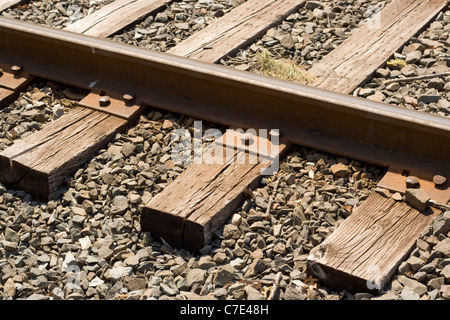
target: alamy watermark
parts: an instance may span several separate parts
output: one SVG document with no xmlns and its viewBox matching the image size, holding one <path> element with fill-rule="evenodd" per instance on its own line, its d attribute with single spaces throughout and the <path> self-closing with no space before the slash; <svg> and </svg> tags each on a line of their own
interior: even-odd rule
<svg viewBox="0 0 450 320">
<path fill-rule="evenodd" d="M 370 265 L 367 269 L 367 273 L 370 277 L 371 278 L 366 281 L 366 285 L 369 290 L 380 290 L 381 288 L 380 278 L 381 276 L 381 272 L 380 268 L 376 265 Z"/>
<path fill-rule="evenodd" d="M 175 164 L 225 164 L 229 163 L 242 164 L 255 164 L 260 163 L 266 166 L 261 171 L 261 175 L 272 175 L 278 171 L 279 167 L 280 137 L 280 133 L 279 129 L 227 129 L 225 135 L 218 129 L 208 129 L 203 132 L 202 121 L 194 121 L 194 127 L 193 134 L 187 129 L 177 129 L 172 132 L 170 145 L 172 146 L 171 159 Z M 215 141 L 204 148 L 203 141 Z"/>
<path fill-rule="evenodd" d="M 371 16 L 365 20 L 367 25 L 368 29 L 375 30 L 380 30 L 381 28 L 381 8 L 377 5 L 369 5 L 367 9 L 367 13 Z"/>
</svg>

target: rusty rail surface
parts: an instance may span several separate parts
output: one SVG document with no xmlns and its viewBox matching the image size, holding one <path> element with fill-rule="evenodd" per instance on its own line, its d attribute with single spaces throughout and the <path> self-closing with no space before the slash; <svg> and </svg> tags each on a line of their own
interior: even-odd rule
<svg viewBox="0 0 450 320">
<path fill-rule="evenodd" d="M 293 143 L 384 166 L 393 165 L 417 172 L 423 172 L 422 178 L 429 178 L 436 174 L 448 175 L 450 171 L 450 119 L 400 108 L 381 103 L 254 74 L 110 41 L 7 18 L 0 16 L 0 63 L 19 65 L 32 75 L 84 88 L 121 94 L 134 94 L 139 100 L 148 105 L 218 123 L 246 128 L 280 129 L 282 136 Z"/>
</svg>

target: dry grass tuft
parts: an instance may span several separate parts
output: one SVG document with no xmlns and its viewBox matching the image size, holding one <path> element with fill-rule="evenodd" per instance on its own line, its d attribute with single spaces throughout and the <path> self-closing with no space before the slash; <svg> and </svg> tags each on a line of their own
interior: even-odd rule
<svg viewBox="0 0 450 320">
<path fill-rule="evenodd" d="M 294 63 L 294 62 L 286 60 L 275 59 L 266 51 L 258 53 L 256 57 L 260 72 L 265 75 L 284 80 L 300 82 L 305 84 L 309 84 L 315 80 L 314 76 L 310 74 L 305 70 Z"/>
</svg>

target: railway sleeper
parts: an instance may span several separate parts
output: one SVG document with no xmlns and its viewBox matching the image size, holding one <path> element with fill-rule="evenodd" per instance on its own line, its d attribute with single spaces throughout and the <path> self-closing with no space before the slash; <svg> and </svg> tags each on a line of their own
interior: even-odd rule
<svg viewBox="0 0 450 320">
<path fill-rule="evenodd" d="M 43 201 L 48 201 L 52 196 L 64 183 L 64 179 L 75 171 L 109 142 L 116 134 L 125 130 L 144 109 L 132 98 L 125 100 L 108 96 L 101 92 L 97 93 L 92 92 L 79 102 L 77 107 L 66 115 L 55 121 L 44 126 L 42 130 L 26 137 L 0 153 L 0 182 L 26 191 L 35 197 Z"/>
<path fill-rule="evenodd" d="M 213 232 L 222 226 L 242 203 L 246 196 L 244 191 L 248 188 L 252 189 L 257 186 L 262 175 L 270 172 L 271 167 L 288 149 L 290 144 L 282 139 L 274 140 L 259 136 L 253 136 L 255 148 L 245 147 L 238 143 L 247 134 L 236 130 L 228 131 L 211 147 L 212 151 L 205 151 L 201 164 L 192 164 L 160 193 L 155 196 L 143 209 L 141 213 L 141 231 L 149 231 L 155 239 L 163 239 L 174 247 L 183 248 L 197 252 L 205 246 L 213 237 Z M 214 158 L 217 153 L 216 150 L 222 150 L 223 158 Z M 231 151 L 232 155 L 227 157 L 227 152 Z"/>
<path fill-rule="evenodd" d="M 412 172 L 395 167 L 390 167 L 388 171 L 379 182 L 377 192 L 373 192 L 363 204 L 355 209 L 353 213 L 322 243 L 311 251 L 307 261 L 307 267 L 308 273 L 317 278 L 325 285 L 335 288 L 344 288 L 352 292 L 370 292 L 379 295 L 395 273 L 399 265 L 410 253 L 416 241 L 426 228 L 441 211 L 432 204 L 441 203 L 446 204 L 450 199 L 450 190 L 448 182 L 441 183 L 434 179 L 418 177 L 431 176 L 420 172 Z M 411 190 L 419 191 L 426 197 L 409 200 L 407 193 Z M 417 183 L 410 189 L 407 183 L 408 178 L 413 178 Z M 402 197 L 393 197 L 389 193 L 399 193 Z"/>
</svg>

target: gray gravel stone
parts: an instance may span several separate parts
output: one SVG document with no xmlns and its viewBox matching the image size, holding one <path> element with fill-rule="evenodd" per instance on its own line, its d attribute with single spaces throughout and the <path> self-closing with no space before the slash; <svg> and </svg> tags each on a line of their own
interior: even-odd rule
<svg viewBox="0 0 450 320">
<path fill-rule="evenodd" d="M 284 295 L 284 299 L 287 300 L 304 300 L 306 299 L 306 295 L 302 290 L 302 289 L 295 285 L 292 284 L 287 287 Z"/>
<path fill-rule="evenodd" d="M 434 278 L 428 281 L 427 286 L 429 291 L 433 291 L 434 289 L 438 289 L 438 291 L 441 287 L 441 286 L 445 284 L 445 280 L 444 277 L 437 277 L 439 278 Z"/>
<path fill-rule="evenodd" d="M 51 300 L 51 297 L 41 294 L 35 293 L 34 293 L 33 294 L 26 298 L 26 300 Z"/>
<path fill-rule="evenodd" d="M 245 275 L 247 277 L 253 277 L 266 269 L 266 265 L 264 260 L 262 259 L 254 259 L 250 266 L 249 267 Z"/>
<path fill-rule="evenodd" d="M 446 300 L 450 300 L 450 285 L 445 285 L 441 287 L 440 291 L 442 298 Z"/>
<path fill-rule="evenodd" d="M 127 210 L 129 205 L 128 198 L 124 196 L 120 195 L 119 195 L 115 197 L 112 202 L 112 208 L 111 213 L 114 214 L 118 215 L 122 214 Z"/>
<path fill-rule="evenodd" d="M 237 239 L 240 237 L 241 233 L 238 227 L 234 225 L 230 224 L 231 225 L 225 225 L 223 232 L 223 235 L 225 239 Z"/>
<path fill-rule="evenodd" d="M 354 299 L 357 300 L 369 300 L 374 297 L 373 296 L 373 295 L 369 293 L 357 293 L 354 295 Z"/>
<path fill-rule="evenodd" d="M 450 211 L 446 211 L 443 215 L 438 217 L 434 220 L 432 225 L 433 229 L 433 234 L 439 235 L 440 234 L 447 234 L 450 230 Z"/>
<path fill-rule="evenodd" d="M 17 250 L 18 246 L 18 243 L 17 242 L 5 241 L 7 240 L 3 241 L 3 246 L 6 251 L 13 251 Z"/>
<path fill-rule="evenodd" d="M 102 259 L 108 260 L 113 256 L 114 252 L 109 248 L 105 246 L 102 246 L 98 251 L 97 253 L 99 257 L 104 258 Z"/>
<path fill-rule="evenodd" d="M 412 290 L 408 288 L 404 288 L 401 293 L 400 295 L 403 301 L 404 300 L 418 300 L 420 299 L 420 295 Z"/>
<path fill-rule="evenodd" d="M 189 287 L 193 286 L 195 284 L 200 284 L 202 285 L 206 279 L 206 271 L 201 269 L 193 269 L 189 271 L 186 276 L 186 280 Z"/>
<path fill-rule="evenodd" d="M 440 275 L 443 276 L 446 282 L 446 283 L 450 283 L 450 265 L 445 266 L 440 272 Z"/>
<path fill-rule="evenodd" d="M 423 189 L 407 188 L 405 194 L 405 198 L 406 202 L 412 206 L 420 211 L 424 211 L 428 206 L 428 202 L 431 198 Z"/>
<path fill-rule="evenodd" d="M 406 288 L 418 295 L 421 296 L 427 292 L 427 286 L 415 280 L 408 278 L 404 276 L 398 276 L 398 281 Z"/>
<path fill-rule="evenodd" d="M 214 278 L 214 285 L 217 287 L 222 287 L 232 280 L 233 280 L 235 271 L 234 267 L 230 265 L 226 265 L 218 268 L 217 272 Z"/>
<path fill-rule="evenodd" d="M 4 232 L 5 241 L 6 240 L 11 242 L 15 242 L 18 243 L 20 240 L 20 238 L 17 232 L 10 228 L 6 228 Z"/>
<path fill-rule="evenodd" d="M 447 238 L 437 244 L 433 249 L 435 251 L 440 253 L 446 258 L 450 257 L 450 238 Z"/>
<path fill-rule="evenodd" d="M 422 56 L 422 52 L 420 51 L 414 51 L 406 55 L 406 56 L 405 62 L 408 64 L 413 64 L 419 62 Z"/>
<path fill-rule="evenodd" d="M 421 103 L 428 104 L 432 103 L 436 103 L 442 98 L 441 95 L 435 94 L 424 94 L 418 97 L 418 102 Z"/>
<path fill-rule="evenodd" d="M 120 267 L 115 267 L 110 270 L 109 273 L 109 277 L 115 280 L 118 280 L 124 277 L 128 276 L 132 274 L 132 268 L 130 267 L 124 267 L 118 266 Z"/>
<path fill-rule="evenodd" d="M 413 256 L 411 256 L 406 262 L 409 266 L 409 268 L 413 271 L 417 271 L 423 266 L 424 262 L 423 260 L 417 257 Z"/>
<path fill-rule="evenodd" d="M 258 300 L 266 300 L 266 297 L 257 289 L 251 286 L 247 286 L 245 292 L 246 290 L 247 296 L 247 300 L 253 300 L 251 301 Z"/>
</svg>

